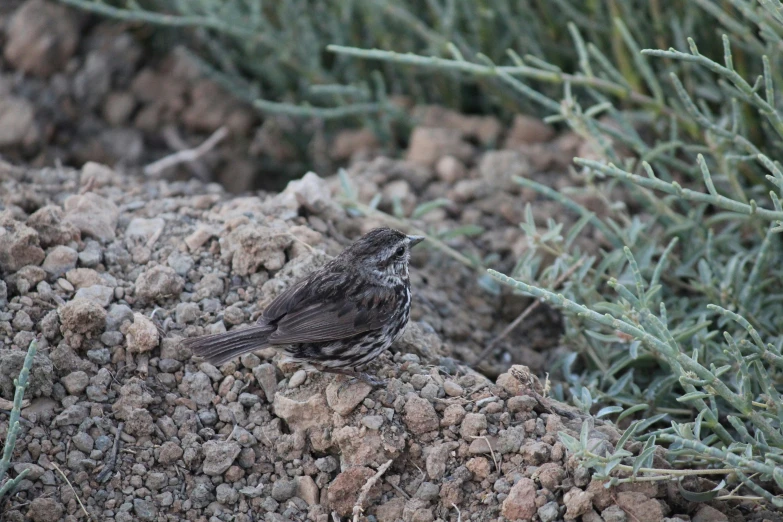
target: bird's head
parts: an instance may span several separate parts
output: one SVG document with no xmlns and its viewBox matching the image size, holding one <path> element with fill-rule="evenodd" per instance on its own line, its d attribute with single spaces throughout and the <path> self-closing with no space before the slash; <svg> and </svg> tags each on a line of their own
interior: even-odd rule
<svg viewBox="0 0 783 522">
<path fill-rule="evenodd" d="M 393 229 L 384 227 L 374 229 L 357 240 L 345 250 L 342 256 L 348 257 L 347 261 L 386 279 L 406 279 L 408 275 L 408 267 L 410 256 L 410 251 L 413 246 L 424 240 L 424 236 L 407 235 Z"/>
</svg>

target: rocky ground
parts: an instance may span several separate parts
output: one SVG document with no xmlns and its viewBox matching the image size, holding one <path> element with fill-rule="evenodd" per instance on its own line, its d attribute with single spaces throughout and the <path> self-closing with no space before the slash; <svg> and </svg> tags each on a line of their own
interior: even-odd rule
<svg viewBox="0 0 783 522">
<path fill-rule="evenodd" d="M 41 338 L 11 472 L 31 471 L 0 509 L 4 521 L 44 521 L 99 520 L 216 521 L 361 520 L 421 522 L 440 520 L 581 520 L 586 522 L 743 520 L 750 516 L 746 506 L 691 504 L 680 497 L 675 486 L 642 483 L 607 489 L 567 454 L 556 433 L 580 431 L 581 415 L 546 398 L 538 377 L 544 357 L 528 342 L 519 342 L 515 357 L 526 354 L 540 367 L 511 366 L 491 380 L 463 364 L 508 322 L 506 309 L 521 298 L 482 291 L 472 271 L 436 251 L 421 250 L 414 258 L 413 283 L 415 295 L 413 320 L 401 341 L 371 369 L 391 383 L 378 389 L 289 366 L 272 350 L 264 350 L 218 368 L 194 359 L 178 342 L 183 337 L 224 330 L 251 321 L 278 292 L 340 250 L 347 241 L 378 222 L 349 216 L 335 200 L 339 182 L 309 174 L 280 193 L 232 198 L 217 185 L 188 182 L 143 181 L 91 162 L 82 169 L 26 169 L 3 164 L 0 173 L 3 210 L 0 214 L 0 310 L 0 396 L 9 399 L 28 344 L 36 335 Z M 415 197 L 406 190 L 420 182 L 423 195 L 444 184 L 454 197 L 486 186 L 481 177 L 493 155 L 484 155 L 474 169 L 450 155 L 427 167 L 409 160 L 378 159 L 353 165 L 350 176 L 358 188 Z M 442 226 L 452 226 L 469 216 L 486 220 L 499 206 L 488 210 L 443 211 Z M 618 440 L 617 430 L 600 424 L 589 431 L 595 445 L 609 447 Z M 463 251 L 481 250 L 482 241 L 459 238 L 451 244 Z M 1 414 L 0 437 L 8 430 L 7 415 Z M 689 489 L 712 487 L 705 481 L 693 481 Z"/>
<path fill-rule="evenodd" d="M 273 193 L 280 165 L 297 166 L 297 152 L 281 139 L 292 123 L 280 118 L 262 119 L 200 74 L 180 51 L 158 61 L 146 60 L 136 26 L 105 23 L 42 0 L 10 0 L 0 3 L 0 272 L 0 399 L 13 399 L 13 384 L 31 339 L 40 338 L 10 475 L 30 470 L 16 491 L 0 501 L 0 521 L 116 520 L 203 521 L 367 520 L 396 522 L 517 520 L 606 522 L 782 520 L 750 504 L 685 502 L 675 486 L 641 483 L 606 489 L 567 454 L 556 433 L 581 431 L 582 415 L 547 398 L 541 382 L 558 355 L 559 316 L 542 306 L 484 357 L 478 356 L 531 302 L 506 290 L 489 292 L 473 270 L 425 244 L 413 251 L 413 318 L 402 339 L 370 369 L 390 383 L 378 390 L 284 364 L 274 350 L 264 350 L 217 368 L 191 357 L 178 340 L 251 322 L 278 293 L 383 219 L 346 212 L 333 165 L 343 163 L 359 200 L 367 203 L 380 193 L 379 210 L 408 214 L 420 204 L 446 197 L 449 202 L 413 221 L 431 234 L 479 224 L 485 232 L 446 240 L 454 249 L 508 272 L 530 245 L 518 226 L 530 201 L 536 222 L 572 220 L 560 207 L 513 183 L 514 174 L 565 190 L 595 213 L 609 212 L 604 198 L 568 175 L 572 156 L 591 154 L 580 140 L 520 114 L 508 129 L 493 117 L 464 116 L 436 107 L 409 107 L 417 126 L 401 156 L 387 158 L 367 130 L 345 131 L 329 139 L 316 133 L 309 149 L 324 168 Z M 172 151 L 197 144 L 223 125 L 229 136 L 208 155 L 155 177 L 141 175 L 141 166 Z M 619 438 L 615 429 L 599 423 L 590 429 L 591 444 L 608 450 Z M 597 252 L 603 239 L 589 229 L 580 240 L 583 251 Z M 0 400 L 0 441 L 7 437 L 9 404 Z M 714 487 L 709 480 L 691 480 L 685 487 L 696 492 Z M 229 193 L 260 185 L 269 190 L 236 197 Z"/>
</svg>

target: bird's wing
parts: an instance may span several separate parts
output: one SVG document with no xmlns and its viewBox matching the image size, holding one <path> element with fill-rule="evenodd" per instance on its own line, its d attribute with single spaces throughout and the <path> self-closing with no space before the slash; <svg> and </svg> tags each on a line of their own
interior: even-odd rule
<svg viewBox="0 0 783 522">
<path fill-rule="evenodd" d="M 377 286 L 373 286 L 358 294 L 351 294 L 335 295 L 332 299 L 313 302 L 291 309 L 278 320 L 276 330 L 269 338 L 270 344 L 283 344 L 325 342 L 347 338 L 368 331 L 379 329 L 390 320 L 397 306 L 397 295 L 393 289 Z"/>
</svg>

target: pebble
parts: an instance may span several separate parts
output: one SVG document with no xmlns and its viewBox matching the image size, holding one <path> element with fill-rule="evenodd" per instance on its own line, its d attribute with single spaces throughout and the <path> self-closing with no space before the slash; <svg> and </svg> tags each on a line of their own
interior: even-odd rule
<svg viewBox="0 0 783 522">
<path fill-rule="evenodd" d="M 296 388 L 300 386 L 304 383 L 307 378 L 307 374 L 305 370 L 298 370 L 293 374 L 288 383 L 288 388 Z"/>
<path fill-rule="evenodd" d="M 372 430 L 379 430 L 384 422 L 384 417 L 380 415 L 370 415 L 362 418 L 361 423 L 368 428 Z"/>
<path fill-rule="evenodd" d="M 49 275 L 56 278 L 62 276 L 69 270 L 76 267 L 78 256 L 77 252 L 72 248 L 61 245 L 51 249 L 43 262 L 42 267 Z"/>
<path fill-rule="evenodd" d="M 453 397 L 458 397 L 463 395 L 464 391 L 463 387 L 451 380 L 445 380 L 443 387 L 446 395 Z"/>
</svg>

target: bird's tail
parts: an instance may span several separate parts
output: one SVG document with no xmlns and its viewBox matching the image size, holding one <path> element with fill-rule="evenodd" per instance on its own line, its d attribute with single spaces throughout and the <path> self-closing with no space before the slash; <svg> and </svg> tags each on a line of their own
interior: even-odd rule
<svg viewBox="0 0 783 522">
<path fill-rule="evenodd" d="M 265 325 L 255 325 L 250 327 L 238 330 L 192 338 L 183 339 L 182 345 L 192 350 L 193 354 L 202 357 L 215 366 L 219 366 L 235 357 L 263 348 L 268 345 L 268 338 L 275 331 L 275 326 Z"/>
</svg>

